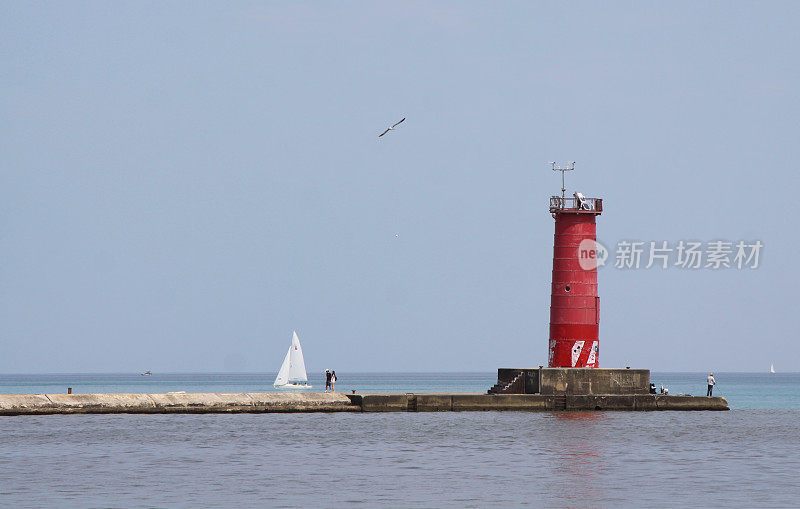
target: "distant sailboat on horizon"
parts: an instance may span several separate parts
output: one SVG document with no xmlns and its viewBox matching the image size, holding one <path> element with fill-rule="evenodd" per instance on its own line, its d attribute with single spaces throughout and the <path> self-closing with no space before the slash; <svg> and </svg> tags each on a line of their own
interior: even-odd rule
<svg viewBox="0 0 800 509">
<path fill-rule="evenodd" d="M 774 364 L 771 364 L 770 369 L 770 373 L 773 374 L 775 373 Z"/>
<path fill-rule="evenodd" d="M 282 364 L 274 383 L 274 388 L 287 389 L 300 389 L 313 388 L 308 382 L 302 349 L 296 331 L 293 331 L 292 342 Z"/>
</svg>

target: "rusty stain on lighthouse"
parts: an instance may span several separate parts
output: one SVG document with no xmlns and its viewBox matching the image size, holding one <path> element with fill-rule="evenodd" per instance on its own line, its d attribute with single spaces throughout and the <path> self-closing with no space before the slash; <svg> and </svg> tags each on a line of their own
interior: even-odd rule
<svg viewBox="0 0 800 509">
<path fill-rule="evenodd" d="M 576 192 L 571 199 L 564 197 L 563 172 L 574 169 L 574 162 L 572 168 L 552 168 L 557 171 L 562 171 L 562 196 L 552 196 L 550 200 L 550 211 L 555 221 L 549 340 L 549 367 L 578 367 L 599 368 L 599 302 L 597 273 L 596 217 L 602 213 L 602 200 L 598 198 L 587 198 Z"/>
</svg>

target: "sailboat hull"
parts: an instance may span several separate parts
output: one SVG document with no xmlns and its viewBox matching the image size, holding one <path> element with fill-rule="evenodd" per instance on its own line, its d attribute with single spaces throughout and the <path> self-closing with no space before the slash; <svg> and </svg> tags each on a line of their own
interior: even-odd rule
<svg viewBox="0 0 800 509">
<path fill-rule="evenodd" d="M 287 389 L 291 390 L 296 389 L 309 389 L 314 387 L 310 384 L 304 383 L 293 383 L 291 382 L 286 384 L 274 384 L 273 387 L 277 389 Z"/>
</svg>

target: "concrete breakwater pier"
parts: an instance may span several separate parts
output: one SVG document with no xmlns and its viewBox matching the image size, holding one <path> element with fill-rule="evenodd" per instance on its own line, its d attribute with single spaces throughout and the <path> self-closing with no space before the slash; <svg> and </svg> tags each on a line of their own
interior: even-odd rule
<svg viewBox="0 0 800 509">
<path fill-rule="evenodd" d="M 333 393 L 199 393 L 171 392 L 158 394 L 136 393 L 56 394 L 16 395 L 0 395 L 0 415 L 66 414 L 77 413 L 217 413 L 310 412 L 361 411 L 360 407 L 354 405 L 348 397 L 343 394 Z"/>
<path fill-rule="evenodd" d="M 418 412 L 441 411 L 565 411 L 612 410 L 627 411 L 690 410 L 729 410 L 726 398 L 651 394 L 601 394 L 583 395 L 436 393 L 343 394 L 339 393 L 184 393 L 138 394 L 108 393 L 104 394 L 64 394 L 0 395 L 0 415 L 93 414 L 126 413 L 223 413 L 318 412 Z"/>
<path fill-rule="evenodd" d="M 470 394 L 458 393 L 446 394 L 419 393 L 415 394 L 370 394 L 350 396 L 363 412 L 418 411 L 579 411 L 612 410 L 624 411 L 693 410 L 729 410 L 727 399 L 720 397 L 707 397 L 651 394 L 623 395 L 612 394 L 602 395 L 577 395 L 565 394 L 555 395 L 533 394 Z"/>
<path fill-rule="evenodd" d="M 623 369 L 549 368 L 498 369 L 498 383 L 486 393 L 366 393 L 362 394 L 297 392 L 265 393 L 188 393 L 184 392 L 152 393 L 116 393 L 34 394 L 0 395 L 0 415 L 27 415 L 93 413 L 221 413 L 362 412 L 492 411 L 586 411 L 729 410 L 726 398 L 682 395 L 649 394 L 650 372 L 645 369 Z"/>
</svg>

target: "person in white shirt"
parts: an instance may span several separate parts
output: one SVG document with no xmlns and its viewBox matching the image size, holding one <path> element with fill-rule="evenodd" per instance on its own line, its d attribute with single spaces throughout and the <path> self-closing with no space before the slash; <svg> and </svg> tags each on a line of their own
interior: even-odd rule
<svg viewBox="0 0 800 509">
<path fill-rule="evenodd" d="M 712 373 L 709 373 L 707 380 L 708 387 L 707 391 L 707 395 L 708 397 L 712 396 L 713 388 L 716 383 Z"/>
</svg>

